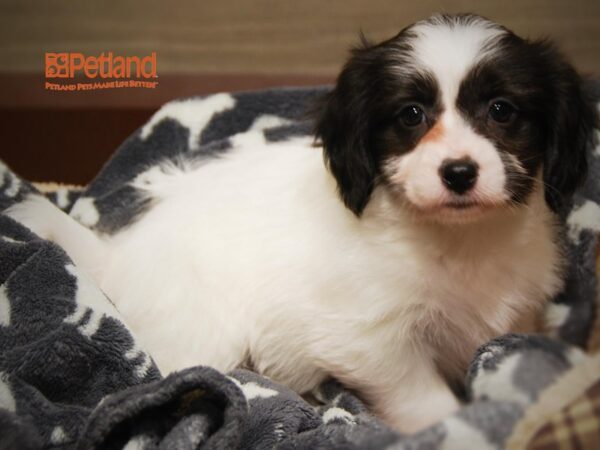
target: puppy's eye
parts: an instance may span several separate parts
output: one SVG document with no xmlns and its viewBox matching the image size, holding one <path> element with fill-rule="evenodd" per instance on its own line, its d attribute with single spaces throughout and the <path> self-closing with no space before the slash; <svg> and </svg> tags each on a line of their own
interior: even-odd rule
<svg viewBox="0 0 600 450">
<path fill-rule="evenodd" d="M 503 100 L 493 101 L 490 106 L 489 111 L 489 117 L 496 122 L 501 123 L 507 123 L 511 121 L 514 117 L 516 113 L 516 109 L 509 103 Z"/>
<path fill-rule="evenodd" d="M 423 122 L 425 118 L 425 114 L 419 106 L 415 105 L 409 105 L 401 110 L 399 118 L 403 125 L 410 127 L 415 127 Z"/>
</svg>

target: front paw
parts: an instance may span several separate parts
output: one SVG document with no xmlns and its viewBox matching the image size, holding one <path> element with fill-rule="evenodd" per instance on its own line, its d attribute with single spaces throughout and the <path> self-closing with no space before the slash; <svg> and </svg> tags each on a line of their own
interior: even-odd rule
<svg viewBox="0 0 600 450">
<path fill-rule="evenodd" d="M 387 402 L 380 413 L 383 420 L 396 430 L 401 432 L 410 434 L 418 432 L 427 428 L 439 422 L 458 411 L 461 405 L 458 400 L 448 387 L 444 386 L 427 387 L 421 386 L 413 389 L 407 397 L 406 393 L 399 395 L 394 402 Z"/>
</svg>

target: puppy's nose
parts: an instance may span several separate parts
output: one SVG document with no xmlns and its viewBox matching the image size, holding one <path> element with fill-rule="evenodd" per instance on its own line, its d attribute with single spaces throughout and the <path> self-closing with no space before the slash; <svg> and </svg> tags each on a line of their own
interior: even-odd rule
<svg viewBox="0 0 600 450">
<path fill-rule="evenodd" d="M 472 188 L 475 184 L 478 174 L 478 167 L 476 163 L 469 159 L 461 159 L 459 160 L 446 160 L 442 165 L 440 169 L 440 174 L 445 186 L 452 191 L 458 194 L 463 194 Z"/>
</svg>

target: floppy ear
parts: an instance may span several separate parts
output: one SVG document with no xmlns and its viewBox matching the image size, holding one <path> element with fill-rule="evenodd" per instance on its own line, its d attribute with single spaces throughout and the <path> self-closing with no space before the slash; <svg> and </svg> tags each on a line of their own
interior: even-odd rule
<svg viewBox="0 0 600 450">
<path fill-rule="evenodd" d="M 353 58 L 348 62 L 339 76 L 334 90 L 325 97 L 318 113 L 316 128 L 316 136 L 322 140 L 326 162 L 337 182 L 340 195 L 346 206 L 357 216 L 361 215 L 372 193 L 376 176 L 376 165 L 369 147 L 371 121 L 370 105 L 373 100 L 371 93 L 374 75 L 370 71 L 373 62 L 368 46 L 353 51 Z"/>
<path fill-rule="evenodd" d="M 599 126 L 597 109 L 590 89 L 586 88 L 585 82 L 569 64 L 563 63 L 559 70 L 556 82 L 554 119 L 551 123 L 550 140 L 544 163 L 544 180 L 547 186 L 545 192 L 546 200 L 551 209 L 558 211 L 564 206 L 566 201 L 583 182 L 587 173 L 587 154 L 593 143 L 595 128 Z"/>
</svg>

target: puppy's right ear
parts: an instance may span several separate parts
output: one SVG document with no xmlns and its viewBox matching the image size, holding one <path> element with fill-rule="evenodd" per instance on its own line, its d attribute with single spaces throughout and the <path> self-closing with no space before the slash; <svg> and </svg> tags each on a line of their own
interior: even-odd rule
<svg viewBox="0 0 600 450">
<path fill-rule="evenodd" d="M 373 57 L 367 43 L 363 47 L 353 51 L 353 56 L 348 62 L 339 76 L 335 88 L 323 100 L 318 113 L 316 128 L 316 137 L 322 140 L 326 162 L 337 182 L 340 195 L 346 206 L 357 216 L 361 215 L 372 193 L 376 176 L 376 164 L 369 147 L 371 122 L 370 106 L 373 101 L 374 73 L 370 70 L 373 66 Z"/>
<path fill-rule="evenodd" d="M 598 97 L 592 79 L 582 78 L 551 44 L 542 42 L 536 44 L 541 50 L 543 56 L 550 59 L 548 76 L 552 83 L 554 106 L 551 110 L 549 141 L 544 163 L 544 177 L 546 201 L 552 210 L 559 211 L 566 205 L 568 200 L 586 178 L 588 166 L 588 151 L 593 147 L 597 129 L 600 125 L 600 120 L 597 108 Z"/>
</svg>

